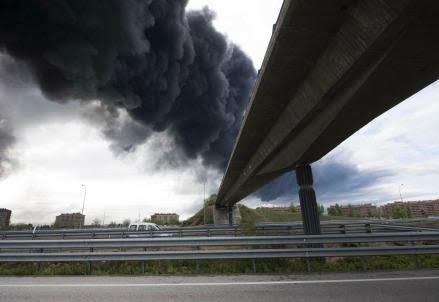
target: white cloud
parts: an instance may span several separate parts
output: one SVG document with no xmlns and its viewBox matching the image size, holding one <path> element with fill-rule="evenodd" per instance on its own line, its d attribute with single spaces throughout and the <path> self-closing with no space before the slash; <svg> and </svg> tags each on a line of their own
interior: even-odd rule
<svg viewBox="0 0 439 302">
<path fill-rule="evenodd" d="M 101 217 L 106 211 L 107 221 L 120 220 L 125 217 L 135 219 L 139 212 L 143 218 L 157 212 L 177 212 L 186 216 L 192 213 L 187 211 L 193 209 L 193 203 L 198 200 L 203 188 L 196 181 L 196 175 L 191 174 L 189 170 L 182 169 L 162 171 L 158 173 L 144 171 L 144 158 L 152 159 L 154 154 L 144 155 L 133 153 L 123 157 L 115 157 L 109 147 L 109 143 L 103 138 L 98 129 L 77 121 L 61 123 L 57 122 L 41 124 L 22 134 L 14 149 L 19 154 L 21 169 L 0 183 L 0 190 L 2 194 L 2 206 L 14 209 L 14 222 L 53 222 L 55 215 L 61 212 L 77 211 L 81 209 L 83 192 L 80 185 L 84 183 L 87 187 L 87 196 L 85 210 L 89 222 L 95 217 Z M 153 152 L 148 146 L 144 146 L 139 152 Z"/>
<path fill-rule="evenodd" d="M 261 65 L 271 37 L 273 26 L 276 22 L 283 0 L 189 0 L 188 9 L 201 9 L 206 6 L 216 12 L 217 16 L 214 22 L 215 27 L 221 32 L 226 34 L 230 40 L 238 45 L 252 58 L 254 65 L 258 69 Z"/>
</svg>

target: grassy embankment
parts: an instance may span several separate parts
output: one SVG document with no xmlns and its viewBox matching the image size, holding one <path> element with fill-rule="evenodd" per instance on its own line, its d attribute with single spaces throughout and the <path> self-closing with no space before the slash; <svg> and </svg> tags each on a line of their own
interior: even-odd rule
<svg viewBox="0 0 439 302">
<path fill-rule="evenodd" d="M 203 274 L 238 274 L 265 273 L 303 273 L 307 271 L 306 261 L 301 259 L 269 259 L 267 260 L 255 260 L 255 272 L 253 268 L 252 260 L 206 260 L 192 261 L 160 261 L 146 262 L 142 270 L 142 262 L 93 263 L 92 275 L 180 275 Z M 418 266 L 424 268 L 439 268 L 439 255 L 419 255 L 416 260 L 415 256 L 378 256 L 364 258 L 365 268 L 359 258 L 351 258 L 329 259 L 325 264 L 318 261 L 311 261 L 312 272 L 347 272 L 385 270 L 407 270 L 414 269 Z M 39 267 L 34 264 L 0 264 L 0 275 L 84 275 L 87 271 L 87 263 L 46 263 Z"/>
</svg>

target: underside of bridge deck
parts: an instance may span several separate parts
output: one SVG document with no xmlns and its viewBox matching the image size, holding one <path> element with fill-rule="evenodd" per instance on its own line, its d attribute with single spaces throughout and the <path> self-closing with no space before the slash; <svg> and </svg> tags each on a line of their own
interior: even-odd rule
<svg viewBox="0 0 439 302">
<path fill-rule="evenodd" d="M 217 207 L 230 207 L 265 184 L 284 173 L 317 161 L 366 124 L 439 78 L 439 14 L 439 1 L 395 0 L 337 0 L 331 1 L 309 0 L 285 0 L 262 67 L 251 98 L 242 127 L 221 185 L 216 203 Z"/>
</svg>

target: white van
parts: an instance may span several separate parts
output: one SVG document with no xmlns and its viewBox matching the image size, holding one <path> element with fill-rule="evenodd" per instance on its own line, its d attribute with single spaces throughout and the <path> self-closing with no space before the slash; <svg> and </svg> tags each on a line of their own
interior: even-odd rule
<svg viewBox="0 0 439 302">
<path fill-rule="evenodd" d="M 159 226 L 153 223 L 133 223 L 135 224 L 130 224 L 128 228 L 128 231 L 132 232 L 136 231 L 140 232 L 153 231 L 159 231 L 161 230 Z"/>
<path fill-rule="evenodd" d="M 129 225 L 128 230 L 130 232 L 143 232 L 143 234 L 129 234 L 128 237 L 151 237 L 151 235 L 154 237 L 167 237 L 172 236 L 172 234 L 162 233 L 156 233 L 154 232 L 159 232 L 163 230 L 156 224 L 152 223 L 134 223 Z"/>
</svg>

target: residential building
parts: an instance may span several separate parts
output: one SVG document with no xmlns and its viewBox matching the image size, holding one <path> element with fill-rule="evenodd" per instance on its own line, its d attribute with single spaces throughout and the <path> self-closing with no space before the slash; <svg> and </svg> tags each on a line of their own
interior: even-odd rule
<svg viewBox="0 0 439 302">
<path fill-rule="evenodd" d="M 350 205 L 352 204 L 344 205 L 331 205 L 328 209 L 328 213 L 334 213 L 337 215 L 351 217 L 367 217 L 378 216 L 379 212 L 376 206 L 373 205 L 369 203 L 370 204 Z"/>
<path fill-rule="evenodd" d="M 55 223 L 55 227 L 62 228 L 78 228 L 84 226 L 85 215 L 84 215 L 80 213 L 64 213 L 57 216 L 56 217 Z"/>
<path fill-rule="evenodd" d="M 174 213 L 156 213 L 151 216 L 151 222 L 161 225 L 177 224 L 179 221 L 179 215 L 178 215 Z"/>
<path fill-rule="evenodd" d="M 10 222 L 11 215 L 12 211 L 8 209 L 4 208 L 0 208 L 0 227 L 5 227 L 9 226 Z"/>
<path fill-rule="evenodd" d="M 439 200 L 427 200 L 423 201 L 409 201 L 405 202 L 397 201 L 390 203 L 386 204 L 381 207 L 382 215 L 386 217 L 394 217 L 398 209 L 405 209 L 409 212 L 411 217 L 420 217 L 435 216 L 439 216 Z"/>
</svg>

